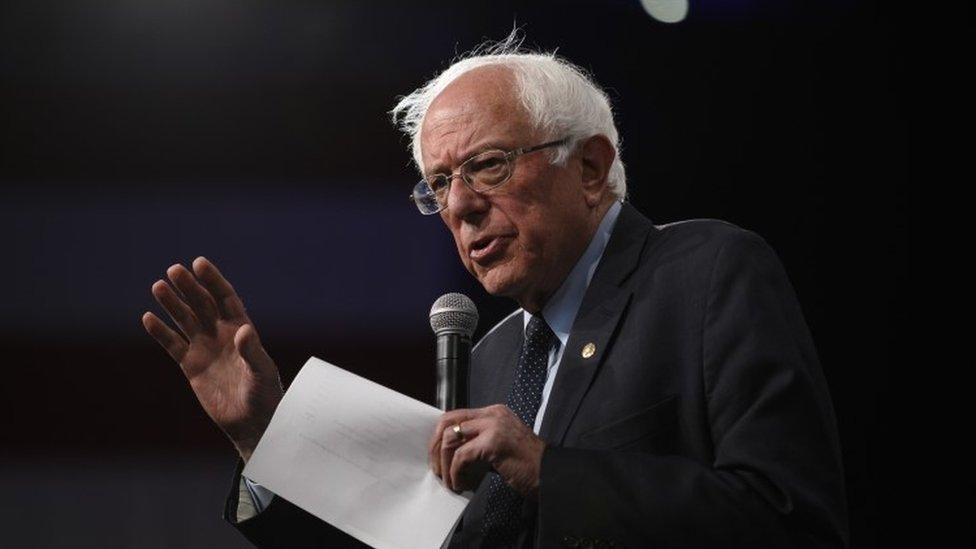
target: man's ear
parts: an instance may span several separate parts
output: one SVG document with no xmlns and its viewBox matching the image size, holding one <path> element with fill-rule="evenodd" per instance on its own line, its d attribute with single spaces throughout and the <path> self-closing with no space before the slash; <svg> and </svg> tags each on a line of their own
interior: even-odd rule
<svg viewBox="0 0 976 549">
<path fill-rule="evenodd" d="M 581 183 L 588 207 L 595 207 L 602 203 L 606 195 L 609 191 L 607 183 L 608 174 L 616 155 L 613 145 L 605 135 L 596 135 L 582 141 L 577 149 L 581 165 Z"/>
</svg>

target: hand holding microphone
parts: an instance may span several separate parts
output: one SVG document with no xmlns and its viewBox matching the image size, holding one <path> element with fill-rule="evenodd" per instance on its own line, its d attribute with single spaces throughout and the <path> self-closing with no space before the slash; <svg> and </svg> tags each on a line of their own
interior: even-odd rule
<svg viewBox="0 0 976 549">
<path fill-rule="evenodd" d="M 437 337 L 437 405 L 447 413 L 442 415 L 428 443 L 429 460 L 432 471 L 441 478 L 448 488 L 459 492 L 476 488 L 488 471 L 493 469 L 520 494 L 531 498 L 537 492 L 541 458 L 546 444 L 506 406 L 501 404 L 475 409 L 467 409 L 468 381 L 471 350 L 471 338 L 478 323 L 478 312 L 470 298 L 458 293 L 449 293 L 438 298 L 432 306 L 430 316 L 431 326 Z"/>
</svg>

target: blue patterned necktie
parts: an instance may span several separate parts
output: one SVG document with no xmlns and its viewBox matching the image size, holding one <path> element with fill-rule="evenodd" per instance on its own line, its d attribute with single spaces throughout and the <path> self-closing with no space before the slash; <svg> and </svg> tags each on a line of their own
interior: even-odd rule
<svg viewBox="0 0 976 549">
<path fill-rule="evenodd" d="M 533 315 L 526 328 L 524 344 L 517 368 L 515 380 L 507 399 L 507 405 L 529 428 L 533 427 L 541 403 L 543 390 L 548 372 L 549 352 L 557 338 L 542 317 Z M 486 513 L 482 528 L 484 539 L 484 547 L 509 547 L 516 539 L 522 527 L 521 514 L 523 498 L 516 492 L 496 473 L 490 473 Z"/>
</svg>

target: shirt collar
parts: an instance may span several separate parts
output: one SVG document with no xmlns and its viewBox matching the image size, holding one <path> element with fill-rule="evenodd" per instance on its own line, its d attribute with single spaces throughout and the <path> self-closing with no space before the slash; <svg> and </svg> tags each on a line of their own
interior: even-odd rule
<svg viewBox="0 0 976 549">
<path fill-rule="evenodd" d="M 542 311 L 542 316 L 559 340 L 563 348 L 566 347 L 572 326 L 586 291 L 605 249 L 622 207 L 620 201 L 614 201 L 598 227 L 587 248 L 560 287 L 549 300 Z M 532 315 L 526 311 L 523 315 L 523 328 L 527 327 Z"/>
</svg>

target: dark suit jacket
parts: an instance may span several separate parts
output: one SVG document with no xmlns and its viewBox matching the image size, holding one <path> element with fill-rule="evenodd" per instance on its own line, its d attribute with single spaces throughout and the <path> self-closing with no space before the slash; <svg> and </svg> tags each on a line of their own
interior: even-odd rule
<svg viewBox="0 0 976 549">
<path fill-rule="evenodd" d="M 523 532 L 520 547 L 843 547 L 848 540 L 841 455 L 830 398 L 810 335 L 791 286 L 775 254 L 758 235 L 721 221 L 697 220 L 656 227 L 629 205 L 625 205 L 577 316 L 547 406 L 540 434 L 548 445 L 543 457 L 538 501 L 526 502 L 523 513 L 533 527 Z M 510 316 L 484 337 L 473 351 L 469 393 L 472 408 L 505 402 L 512 383 L 523 336 L 521 315 Z M 277 497 L 265 512 L 236 526 L 259 546 L 355 546 L 356 542 Z M 460 547 L 479 546 L 487 483 L 478 489 L 451 544 Z M 237 494 L 236 483 L 227 506 L 228 520 L 233 521 Z M 592 342 L 597 352 L 585 359 L 581 349 Z"/>
</svg>

